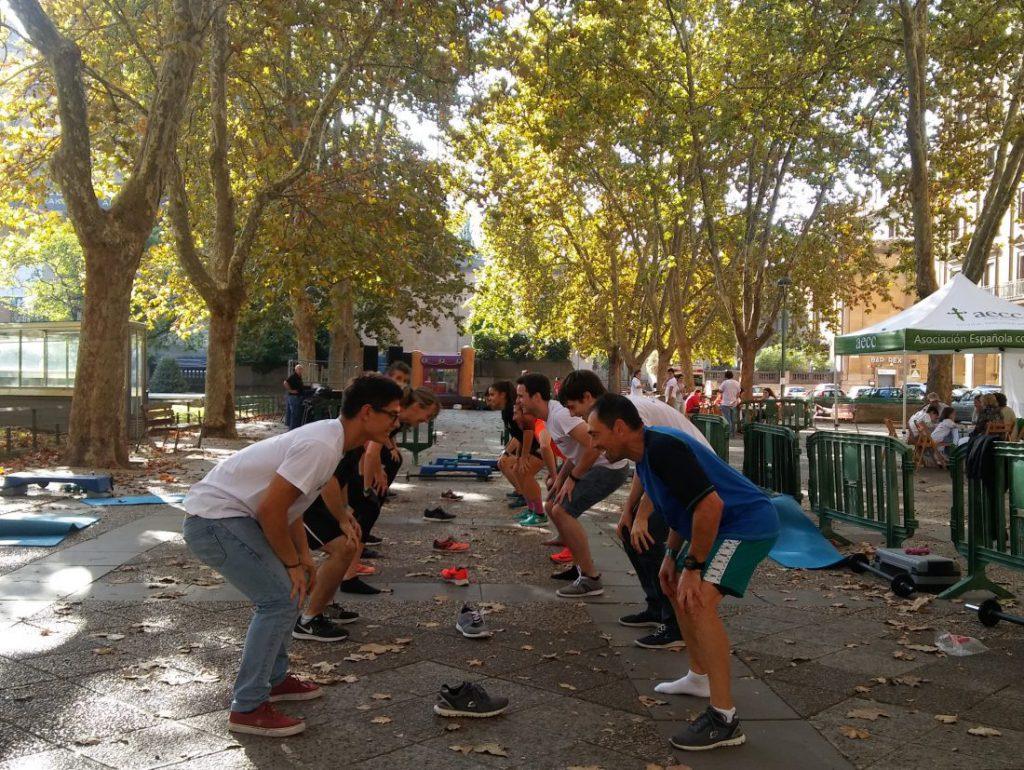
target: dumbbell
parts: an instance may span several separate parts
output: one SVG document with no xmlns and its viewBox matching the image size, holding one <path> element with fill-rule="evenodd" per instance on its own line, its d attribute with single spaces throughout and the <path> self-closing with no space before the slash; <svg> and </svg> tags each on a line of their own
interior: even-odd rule
<svg viewBox="0 0 1024 770">
<path fill-rule="evenodd" d="M 868 557 L 862 553 L 856 553 L 848 557 L 847 564 L 854 573 L 859 574 L 869 572 L 890 581 L 890 589 L 897 597 L 908 598 L 915 593 L 916 587 L 911 577 L 905 573 L 892 576 L 870 563 Z"/>
<path fill-rule="evenodd" d="M 996 599 L 985 599 L 980 605 L 976 604 L 965 604 L 965 609 L 977 612 L 979 621 L 986 627 L 993 627 L 1001 620 L 1024 626 L 1024 617 L 1011 614 L 1002 611 L 1002 607 Z"/>
</svg>

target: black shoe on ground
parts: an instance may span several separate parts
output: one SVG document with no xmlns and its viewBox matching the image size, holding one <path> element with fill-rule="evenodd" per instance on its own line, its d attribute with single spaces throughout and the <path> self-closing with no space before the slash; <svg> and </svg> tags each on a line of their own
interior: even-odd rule
<svg viewBox="0 0 1024 770">
<path fill-rule="evenodd" d="M 648 649 L 680 649 L 686 646 L 678 629 L 669 627 L 666 625 L 659 625 L 656 631 L 650 634 L 635 640 L 634 642 L 637 646 Z"/>
<path fill-rule="evenodd" d="M 580 573 L 578 567 L 575 565 L 571 565 L 570 567 L 563 571 L 552 574 L 551 579 L 562 581 L 574 581 L 579 577 Z"/>
<path fill-rule="evenodd" d="M 429 510 L 425 509 L 422 518 L 427 521 L 436 522 L 443 522 L 450 521 L 456 518 L 456 515 L 448 513 L 441 508 L 434 508 L 436 509 Z"/>
<path fill-rule="evenodd" d="M 346 593 L 364 595 L 376 595 L 382 593 L 381 589 L 375 588 L 358 577 L 356 577 L 343 581 L 339 586 L 339 591 Z"/>
<path fill-rule="evenodd" d="M 349 635 L 336 621 L 328 619 L 322 614 L 313 617 L 308 623 L 302 623 L 301 617 L 297 619 L 291 635 L 296 639 L 333 643 L 347 640 Z"/>
<path fill-rule="evenodd" d="M 371 534 L 367 535 L 363 539 L 363 544 L 371 546 L 379 546 L 383 544 L 383 540 L 379 537 Z"/>
<path fill-rule="evenodd" d="M 670 739 L 671 745 L 679 749 L 693 751 L 709 750 L 720 747 L 737 746 L 745 743 L 745 736 L 740 727 L 739 720 L 734 716 L 732 722 L 726 722 L 719 712 L 709 705 L 706 711 L 693 720 L 689 725 Z"/>
<path fill-rule="evenodd" d="M 449 717 L 462 717 L 481 718 L 495 716 L 504 712 L 508 707 L 510 700 L 506 697 L 491 697 L 479 684 L 464 682 L 453 688 L 446 685 L 442 685 L 438 700 L 434 707 L 434 712 L 439 715 Z"/>
<path fill-rule="evenodd" d="M 654 612 L 648 608 L 640 612 L 620 617 L 618 623 L 623 626 L 640 628 L 649 627 L 656 628 L 662 624 L 659 613 Z"/>
<path fill-rule="evenodd" d="M 345 610 L 343 606 L 337 603 L 332 603 L 327 606 L 324 613 L 329 619 L 339 624 L 346 624 L 354 622 L 361 616 L 357 612 Z"/>
<path fill-rule="evenodd" d="M 364 547 L 360 558 L 367 559 L 378 559 L 382 557 L 379 551 L 369 548 Z"/>
</svg>

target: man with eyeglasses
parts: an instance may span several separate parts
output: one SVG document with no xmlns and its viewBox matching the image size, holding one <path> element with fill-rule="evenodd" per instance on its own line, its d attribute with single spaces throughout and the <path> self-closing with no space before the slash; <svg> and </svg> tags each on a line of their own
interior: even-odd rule
<svg viewBox="0 0 1024 770">
<path fill-rule="evenodd" d="M 305 730 L 305 722 L 276 711 L 271 704 L 283 700 L 307 700 L 323 695 L 319 687 L 288 674 L 288 651 L 295 622 L 307 597 L 323 604 L 325 589 L 316 586 L 317 569 L 309 550 L 301 515 L 321 493 L 345 531 L 349 559 L 355 552 L 359 531 L 343 503 L 335 471 L 345 453 L 371 441 L 384 441 L 398 418 L 402 391 L 394 381 L 376 375 L 359 377 L 346 389 L 340 419 L 318 421 L 250 445 L 219 463 L 185 496 L 184 538 L 191 551 L 252 601 L 256 608 L 247 633 L 233 693 L 229 723 L 230 731 L 274 737 L 287 737 Z"/>
</svg>

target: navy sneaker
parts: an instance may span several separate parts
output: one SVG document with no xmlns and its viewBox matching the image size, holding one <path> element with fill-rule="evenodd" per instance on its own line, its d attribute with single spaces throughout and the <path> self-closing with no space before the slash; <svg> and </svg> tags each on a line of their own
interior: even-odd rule
<svg viewBox="0 0 1024 770">
<path fill-rule="evenodd" d="M 679 749 L 691 751 L 711 750 L 715 748 L 742 745 L 745 741 L 745 736 L 741 729 L 738 719 L 734 716 L 731 722 L 727 722 L 717 710 L 710 706 L 706 710 L 681 731 L 670 739 L 671 745 Z"/>
<path fill-rule="evenodd" d="M 453 688 L 443 684 L 437 702 L 434 707 L 434 712 L 439 715 L 447 717 L 464 717 L 479 718 L 492 717 L 504 712 L 509 707 L 509 699 L 505 697 L 492 697 L 479 685 L 475 683 L 464 682 Z"/>
</svg>

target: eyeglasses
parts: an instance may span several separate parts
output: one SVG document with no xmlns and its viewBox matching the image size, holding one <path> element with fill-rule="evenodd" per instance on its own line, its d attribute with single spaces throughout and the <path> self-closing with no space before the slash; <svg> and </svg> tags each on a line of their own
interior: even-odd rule
<svg viewBox="0 0 1024 770">
<path fill-rule="evenodd" d="M 380 413 L 388 415 L 391 419 L 392 422 L 399 422 L 401 414 L 400 410 L 394 410 L 394 411 L 381 408 L 373 407 L 373 410 Z"/>
</svg>

